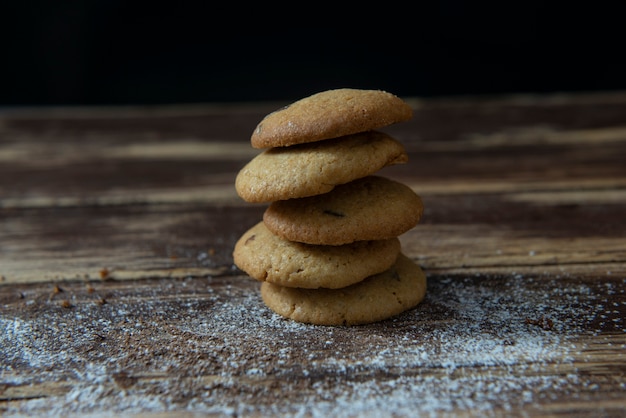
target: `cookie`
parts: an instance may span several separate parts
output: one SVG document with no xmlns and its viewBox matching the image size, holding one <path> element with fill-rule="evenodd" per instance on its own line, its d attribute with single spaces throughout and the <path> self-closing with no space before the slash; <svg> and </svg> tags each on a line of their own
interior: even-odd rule
<svg viewBox="0 0 626 418">
<path fill-rule="evenodd" d="M 335 326 L 365 324 L 385 320 L 417 306 L 424 298 L 427 286 L 427 280 L 421 268 L 409 258 L 401 253 L 392 267 L 384 272 L 371 276 L 360 282 L 341 289 L 306 289 L 286 287 L 267 282 L 261 284 L 261 295 L 264 302 L 271 310 L 282 316 L 304 323 Z"/>
<path fill-rule="evenodd" d="M 386 166 L 408 162 L 408 157 L 404 147 L 400 142 L 384 133 L 376 131 L 368 131 L 320 142 L 265 150 L 250 161 L 239 172 L 235 181 L 235 187 L 239 196 L 246 201 L 256 203 L 305 197 L 329 192 L 336 186 L 373 173 Z"/>
<path fill-rule="evenodd" d="M 263 221 L 271 232 L 287 240 L 318 245 L 341 245 L 363 240 L 380 240 L 398 236 L 417 225 L 423 213 L 422 199 L 408 186 L 394 180 L 379 176 L 367 176 L 339 186 L 327 193 L 309 197 L 272 202 L 264 212 Z"/>
<path fill-rule="evenodd" d="M 344 88 L 333 90 L 327 90 L 299 100 L 290 105 L 269 114 L 257 125 L 251 137 L 251 145 L 255 148 L 264 148 L 279 147 L 318 141 L 376 129 L 396 123 L 406 121 L 412 118 L 413 114 L 412 108 L 404 101 L 393 94 L 380 90 L 365 90 Z"/>
<path fill-rule="evenodd" d="M 358 282 L 371 275 L 379 273 L 391 267 L 400 253 L 400 242 L 397 237 L 384 240 L 358 242 L 341 246 L 319 246 L 287 241 L 270 232 L 265 226 L 263 222 L 259 222 L 242 235 L 235 246 L 233 254 L 235 265 L 255 279 L 283 286 L 315 289 L 319 288 L 342 288 Z"/>
</svg>

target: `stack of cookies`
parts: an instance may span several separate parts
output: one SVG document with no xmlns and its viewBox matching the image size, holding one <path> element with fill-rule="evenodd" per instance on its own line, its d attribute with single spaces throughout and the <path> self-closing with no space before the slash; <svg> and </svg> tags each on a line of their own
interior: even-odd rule
<svg viewBox="0 0 626 418">
<path fill-rule="evenodd" d="M 251 146 L 264 150 L 242 168 L 237 176 L 235 185 L 238 195 L 247 202 L 269 204 L 261 220 L 241 236 L 235 246 L 233 254 L 235 265 L 253 278 L 262 282 L 261 295 L 265 304 L 276 313 L 300 322 L 322 325 L 356 325 L 384 320 L 412 308 L 421 302 L 426 292 L 426 278 L 419 266 L 401 252 L 400 235 L 417 225 L 423 213 L 421 198 L 408 186 L 375 173 L 384 167 L 408 162 L 408 156 L 402 144 L 390 136 L 376 129 L 412 118 L 412 107 L 395 95 L 379 90 L 339 89 L 325 91 L 297 101 L 266 116 L 252 133 Z"/>
</svg>

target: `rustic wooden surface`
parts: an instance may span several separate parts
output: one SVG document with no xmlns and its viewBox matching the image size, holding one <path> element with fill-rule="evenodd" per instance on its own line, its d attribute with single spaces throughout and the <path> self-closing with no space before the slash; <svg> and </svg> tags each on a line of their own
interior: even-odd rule
<svg viewBox="0 0 626 418">
<path fill-rule="evenodd" d="M 616 93 L 433 100 L 407 99 L 415 109 L 414 120 L 384 129 L 405 144 L 411 158 L 408 164 L 385 169 L 380 173 L 404 182 L 421 195 L 426 208 L 421 224 L 401 237 L 404 252 L 422 266 L 428 277 L 428 296 L 418 308 L 382 323 L 348 328 L 301 325 L 281 318 L 267 310 L 258 295 L 258 284 L 232 266 L 232 248 L 242 232 L 260 220 L 265 206 L 245 203 L 234 192 L 234 175 L 257 151 L 249 146 L 250 133 L 263 116 L 285 103 L 128 108 L 6 109 L 0 111 L 0 406 L 2 415 L 77 416 L 101 414 L 171 416 L 414 416 L 418 413 L 439 416 L 624 416 L 626 404 L 626 93 Z"/>
</svg>

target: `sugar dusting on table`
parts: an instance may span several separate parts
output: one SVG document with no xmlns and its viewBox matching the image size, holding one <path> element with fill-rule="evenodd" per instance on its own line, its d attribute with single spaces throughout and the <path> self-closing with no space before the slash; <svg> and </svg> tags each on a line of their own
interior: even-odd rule
<svg viewBox="0 0 626 418">
<path fill-rule="evenodd" d="M 112 302 L 104 304 L 86 303 L 79 294 L 73 308 L 47 314 L 25 293 L 23 315 L 1 316 L 2 382 L 6 388 L 52 382 L 67 388 L 58 395 L 9 403 L 5 415 L 64 416 L 181 411 L 224 416 L 363 416 L 431 414 L 461 410 L 482 411 L 487 415 L 495 408 L 505 410 L 552 396 L 558 391 L 574 391 L 585 384 L 584 377 L 578 374 L 572 358 L 583 349 L 576 337 L 592 329 L 587 325 L 603 316 L 617 323 L 604 297 L 617 289 L 608 282 L 601 292 L 581 281 L 562 289 L 562 281 L 519 276 L 503 278 L 430 276 L 427 297 L 419 307 L 388 321 L 359 327 L 333 327 L 313 326 L 286 320 L 269 311 L 260 300 L 255 283 L 244 276 L 163 281 L 158 289 L 138 286 L 140 302 L 130 294 L 115 294 Z M 25 376 L 24 369 L 34 372 Z"/>
</svg>

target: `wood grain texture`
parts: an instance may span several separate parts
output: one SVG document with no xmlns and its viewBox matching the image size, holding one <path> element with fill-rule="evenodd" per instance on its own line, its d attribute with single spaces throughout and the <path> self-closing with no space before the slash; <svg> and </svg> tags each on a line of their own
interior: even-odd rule
<svg viewBox="0 0 626 418">
<path fill-rule="evenodd" d="M 350 328 L 308 326 L 285 320 L 267 310 L 260 299 L 257 283 L 232 266 L 232 248 L 242 233 L 259 221 L 266 206 L 245 203 L 235 194 L 234 179 L 239 169 L 258 152 L 248 143 L 252 131 L 262 117 L 283 104 L 174 106 L 150 108 L 4 109 L 0 114 L 0 410 L 5 415 L 60 416 L 111 413 L 128 416 L 257 416 L 280 415 L 319 416 L 425 415 L 448 416 L 624 416 L 626 404 L 626 93 L 428 100 L 407 99 L 416 112 L 413 120 L 384 129 L 407 146 L 409 164 L 384 168 L 380 173 L 410 185 L 423 199 L 425 210 L 420 225 L 400 237 L 404 253 L 422 266 L 430 283 L 425 301 L 415 309 L 386 322 Z"/>
</svg>

